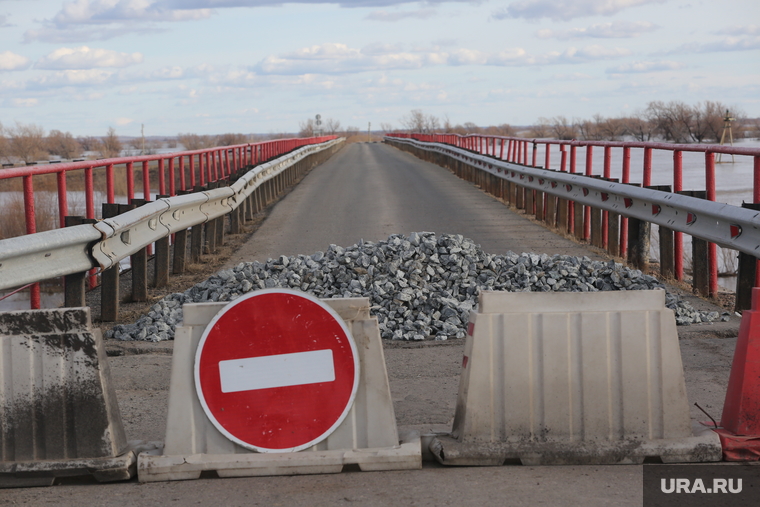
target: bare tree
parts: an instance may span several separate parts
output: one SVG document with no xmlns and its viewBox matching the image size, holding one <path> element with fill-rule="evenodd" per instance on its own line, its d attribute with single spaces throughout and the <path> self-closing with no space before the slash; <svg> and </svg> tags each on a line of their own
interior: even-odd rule
<svg viewBox="0 0 760 507">
<path fill-rule="evenodd" d="M 425 116 L 425 133 L 434 133 L 439 131 L 441 127 L 440 120 L 435 116 L 431 114 Z"/>
<path fill-rule="evenodd" d="M 648 115 L 642 112 L 626 118 L 622 118 L 622 124 L 625 136 L 626 135 L 632 136 L 635 140 L 642 142 L 650 141 L 654 137 L 656 130 L 656 124 L 648 116 Z"/>
<path fill-rule="evenodd" d="M 496 126 L 491 126 L 487 127 L 482 131 L 486 134 L 491 135 L 508 137 L 512 137 L 516 136 L 516 132 L 514 128 L 508 124 L 504 123 Z"/>
<path fill-rule="evenodd" d="M 1 122 L 0 125 L 0 158 L 7 161 L 10 155 L 8 138 L 7 140 L 5 133 L 5 130 Z"/>
<path fill-rule="evenodd" d="M 463 126 L 465 133 L 470 134 L 474 134 L 479 133 L 481 132 L 481 128 L 474 123 L 472 122 L 466 122 Z"/>
<path fill-rule="evenodd" d="M 113 158 L 118 157 L 122 150 L 122 145 L 113 127 L 109 127 L 106 136 L 102 138 L 101 145 L 99 150 L 103 158 Z"/>
<path fill-rule="evenodd" d="M 332 119 L 333 118 L 329 118 L 325 120 L 325 126 L 324 130 L 326 134 L 335 135 L 340 129 L 340 121 Z"/>
<path fill-rule="evenodd" d="M 9 143 L 9 149 L 10 155 L 19 159 L 26 163 L 49 157 L 45 149 L 45 135 L 44 130 L 41 126 L 33 124 L 25 124 L 17 122 L 15 127 L 7 130 Z"/>
<path fill-rule="evenodd" d="M 550 121 L 544 117 L 540 117 L 535 124 L 531 126 L 528 132 L 529 137 L 536 138 L 546 138 L 550 137 L 552 132 L 551 127 Z"/>
<path fill-rule="evenodd" d="M 82 152 L 82 148 L 78 141 L 68 132 L 63 132 L 56 130 L 51 130 L 47 137 L 46 142 L 47 151 L 51 154 L 59 156 L 63 159 L 71 159 L 80 156 Z"/>
<path fill-rule="evenodd" d="M 623 118 L 603 118 L 597 125 L 598 133 L 600 140 L 617 141 L 626 134 L 625 121 Z"/>
<path fill-rule="evenodd" d="M 183 146 L 185 150 L 192 151 L 212 147 L 216 144 L 214 137 L 194 134 L 184 134 L 180 133 L 177 137 L 178 141 Z"/>
<path fill-rule="evenodd" d="M 227 134 L 222 134 L 216 137 L 214 145 L 215 144 L 218 146 L 231 146 L 245 144 L 249 141 L 246 135 L 239 133 L 225 133 Z"/>
<path fill-rule="evenodd" d="M 385 122 L 381 122 L 380 125 L 381 130 L 385 133 L 389 133 L 393 131 L 393 127 L 391 123 Z"/>
<path fill-rule="evenodd" d="M 345 135 L 348 137 L 355 136 L 359 134 L 360 130 L 360 128 L 355 126 L 347 126 L 345 130 Z"/>
<path fill-rule="evenodd" d="M 78 137 L 77 141 L 80 145 L 83 151 L 99 151 L 100 147 L 100 141 L 98 138 L 91 136 L 84 137 Z"/>
<path fill-rule="evenodd" d="M 446 114 L 443 119 L 442 122 L 442 126 L 443 130 L 445 133 L 449 133 L 453 131 L 453 126 L 449 118 L 448 114 Z"/>
<path fill-rule="evenodd" d="M 571 140 L 577 138 L 576 127 L 563 116 L 557 116 L 551 120 L 551 130 L 556 139 L 563 140 Z"/>
<path fill-rule="evenodd" d="M 407 115 L 401 118 L 400 122 L 405 129 L 411 132 L 424 133 L 426 125 L 426 116 L 421 109 L 414 109 Z"/>
<path fill-rule="evenodd" d="M 299 123 L 299 137 L 313 137 L 316 129 L 315 120 L 309 117 L 308 119 Z"/>
</svg>

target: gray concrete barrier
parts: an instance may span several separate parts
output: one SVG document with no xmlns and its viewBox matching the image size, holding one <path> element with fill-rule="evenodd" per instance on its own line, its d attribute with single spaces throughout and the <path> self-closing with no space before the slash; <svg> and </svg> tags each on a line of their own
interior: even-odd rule
<svg viewBox="0 0 760 507">
<path fill-rule="evenodd" d="M 667 463 L 713 461 L 721 460 L 720 438 L 708 428 L 691 423 L 674 315 L 665 305 L 664 290 L 585 293 L 532 293 L 482 292 L 478 312 L 471 314 L 452 434 L 434 438 L 429 447 L 440 463 L 454 465 L 499 465 L 514 460 L 527 465 L 550 464 L 597 464 L 642 463 L 647 457 Z"/>
<path fill-rule="evenodd" d="M 0 458 L 0 486 L 51 485 L 56 477 L 90 475 L 101 481 L 127 480 L 135 474 L 136 454 L 129 449 L 112 385 L 105 351 L 99 331 L 91 328 L 89 308 L 51 309 L 0 313 Z"/>
</svg>

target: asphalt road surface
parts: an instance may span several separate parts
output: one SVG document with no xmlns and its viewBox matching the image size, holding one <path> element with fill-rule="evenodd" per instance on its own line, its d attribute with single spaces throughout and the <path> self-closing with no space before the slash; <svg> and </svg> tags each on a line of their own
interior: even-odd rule
<svg viewBox="0 0 760 507">
<path fill-rule="evenodd" d="M 309 254 L 326 249 L 331 243 L 343 246 L 355 244 L 361 239 L 376 241 L 386 238 L 390 235 L 424 231 L 464 235 L 482 246 L 486 252 L 497 254 L 511 250 L 517 252 L 532 251 L 550 254 L 594 255 L 571 240 L 547 233 L 545 229 L 510 211 L 499 201 L 440 167 L 420 160 L 409 154 L 380 143 L 360 143 L 348 146 L 310 174 L 274 208 L 264 224 L 228 264 L 233 265 L 241 261 L 263 260 L 281 255 Z"/>
<path fill-rule="evenodd" d="M 375 143 L 349 145 L 309 175 L 276 205 L 265 222 L 227 264 L 324 250 L 332 243 L 347 247 L 361 239 L 380 240 L 391 234 L 424 231 L 461 234 L 474 240 L 489 252 L 523 251 L 598 256 L 595 252 L 559 236 L 513 212 L 498 201 L 447 171 L 390 147 Z M 585 506 L 640 506 L 642 502 L 642 466 L 568 466 L 534 467 L 523 466 L 448 468 L 427 462 L 422 470 L 401 472 L 348 472 L 332 475 L 226 479 L 206 478 L 194 481 L 140 484 L 136 481 L 105 485 L 88 482 L 67 482 L 52 487 L 0 490 L 0 505 L 22 505 L 67 507 L 98 505 L 129 506 L 171 505 L 262 506 L 509 506 L 570 505 Z M 442 343 L 408 344 L 386 343 L 385 354 L 398 426 L 446 431 L 453 417 L 464 341 L 454 340 Z M 164 439 L 172 343 L 161 343 L 150 353 L 110 358 L 110 364 L 128 438 L 135 440 L 159 440 Z M 729 337 L 737 328 L 735 320 L 721 328 L 722 339 L 709 332 L 717 328 L 705 326 L 699 331 L 679 329 L 688 395 L 716 417 L 720 416 L 735 340 Z M 691 417 L 702 421 L 705 417 L 694 409 Z"/>
</svg>

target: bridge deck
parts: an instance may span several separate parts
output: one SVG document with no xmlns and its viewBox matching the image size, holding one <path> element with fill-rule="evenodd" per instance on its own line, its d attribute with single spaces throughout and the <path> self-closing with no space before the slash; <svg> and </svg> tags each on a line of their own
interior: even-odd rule
<svg viewBox="0 0 760 507">
<path fill-rule="evenodd" d="M 281 255 L 309 254 L 326 249 L 331 243 L 347 247 L 362 239 L 374 241 L 384 239 L 390 235 L 424 231 L 464 235 L 482 246 L 486 252 L 496 254 L 512 251 L 599 257 L 590 249 L 558 235 L 512 211 L 493 197 L 441 167 L 422 161 L 409 154 L 380 143 L 350 144 L 324 164 L 314 170 L 289 194 L 276 205 L 267 219 L 248 241 L 227 263 L 228 268 L 242 261 L 263 260 Z"/>
</svg>

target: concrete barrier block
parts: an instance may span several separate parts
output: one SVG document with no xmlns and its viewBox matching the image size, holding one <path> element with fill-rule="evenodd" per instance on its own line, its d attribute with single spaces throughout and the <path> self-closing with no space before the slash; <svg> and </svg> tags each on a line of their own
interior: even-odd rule
<svg viewBox="0 0 760 507">
<path fill-rule="evenodd" d="M 91 328 L 89 308 L 53 309 L 0 313 L 0 458 L 0 473 L 3 483 L 12 485 L 16 481 L 27 484 L 35 475 L 37 484 L 51 483 L 55 477 L 90 474 L 103 481 L 131 478 L 136 458 L 129 450 L 110 376 L 105 350 L 99 330 Z"/>
<path fill-rule="evenodd" d="M 369 300 L 365 298 L 323 299 L 346 323 L 356 343 L 360 364 L 360 382 L 353 405 L 344 421 L 324 440 L 306 450 L 294 453 L 256 453 L 235 443 L 220 433 L 206 415 L 199 401 L 194 380 L 194 361 L 197 348 L 206 326 L 227 303 L 209 303 L 187 304 L 183 306 L 184 325 L 176 329 L 165 443 L 160 455 L 141 454 L 138 460 L 138 477 L 141 482 L 193 479 L 198 478 L 203 471 L 214 470 L 220 476 L 284 475 L 340 472 L 344 465 L 358 465 L 361 470 L 421 469 L 420 437 L 418 433 L 399 436 L 396 424 L 377 320 L 369 315 Z"/>
<path fill-rule="evenodd" d="M 516 458 L 525 464 L 640 463 L 647 457 L 659 457 L 665 462 L 720 461 L 720 440 L 711 432 L 695 435 L 690 418 L 674 316 L 665 306 L 664 290 L 587 293 L 522 293 L 482 292 L 477 313 L 472 313 L 466 342 L 456 412 L 451 436 L 438 438 L 431 445 L 431 450 L 443 464 L 500 464 Z"/>
</svg>

